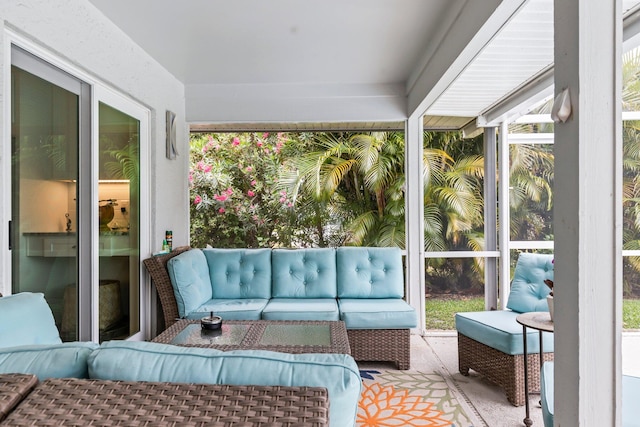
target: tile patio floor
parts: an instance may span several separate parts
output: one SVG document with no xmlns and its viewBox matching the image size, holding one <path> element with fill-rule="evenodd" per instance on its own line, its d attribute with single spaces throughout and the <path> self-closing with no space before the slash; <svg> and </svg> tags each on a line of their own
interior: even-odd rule
<svg viewBox="0 0 640 427">
<path fill-rule="evenodd" d="M 469 400 L 477 415 L 488 427 L 509 427 L 524 426 L 525 407 L 514 407 L 508 402 L 502 389 L 485 380 L 479 375 L 472 371 L 468 377 L 463 376 L 458 372 L 457 351 L 457 338 L 454 332 L 433 332 L 425 336 L 411 335 L 411 369 L 422 371 L 436 371 L 456 383 Z M 636 356 L 640 354 L 640 332 L 623 332 L 622 349 L 623 373 L 629 375 L 640 376 L 640 359 Z M 533 394 L 530 398 L 531 417 L 535 426 L 543 427 L 541 411 L 539 403 L 539 395 Z"/>
</svg>

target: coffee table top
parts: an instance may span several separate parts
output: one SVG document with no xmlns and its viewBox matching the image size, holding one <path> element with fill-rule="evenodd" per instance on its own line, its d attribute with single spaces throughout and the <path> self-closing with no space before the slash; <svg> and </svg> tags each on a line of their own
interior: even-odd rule
<svg viewBox="0 0 640 427">
<path fill-rule="evenodd" d="M 204 347 L 213 348 L 226 351 L 240 349 L 258 349 L 292 353 L 351 353 L 345 325 L 343 321 L 270 321 L 266 320 L 248 321 L 224 321 L 220 330 L 206 330 L 201 328 L 199 320 L 179 320 L 152 341 L 156 342 L 181 346 Z"/>
</svg>

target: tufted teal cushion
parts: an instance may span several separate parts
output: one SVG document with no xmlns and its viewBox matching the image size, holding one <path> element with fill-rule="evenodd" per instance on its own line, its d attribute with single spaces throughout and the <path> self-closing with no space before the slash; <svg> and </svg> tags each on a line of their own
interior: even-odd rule
<svg viewBox="0 0 640 427">
<path fill-rule="evenodd" d="M 337 279 L 338 298 L 402 298 L 404 294 L 404 278 L 401 253 L 400 248 L 354 247 L 341 247 L 336 249 Z"/>
<path fill-rule="evenodd" d="M 357 364 L 350 355 L 340 354 L 290 354 L 266 351 L 250 350 L 243 350 L 225 352 L 205 348 L 183 347 L 145 342 L 111 341 L 102 344 L 100 348 L 92 353 L 88 361 L 90 378 L 117 380 L 248 385 L 314 386 L 327 388 L 330 402 L 330 426 L 354 426 L 361 389 L 361 380 Z"/>
<path fill-rule="evenodd" d="M 0 298 L 0 347 L 10 347 L 37 344 L 57 344 L 62 343 L 52 312 L 45 299 L 44 294 L 24 292 Z"/>
<path fill-rule="evenodd" d="M 0 348 L 0 373 L 17 373 L 34 374 L 41 380 L 48 378 L 88 378 L 87 360 L 92 351 L 98 347 L 98 343 L 88 342 L 68 342 L 58 344 L 42 345 L 34 345 Z"/>
<path fill-rule="evenodd" d="M 417 315 L 414 309 L 402 299 L 395 298 L 387 299 L 351 299 L 339 298 L 340 319 L 344 321 L 347 329 L 400 329 L 413 328 L 417 326 Z"/>
<path fill-rule="evenodd" d="M 336 280 L 336 259 L 335 248 L 318 248 L 316 249 L 273 249 L 272 254 L 272 296 L 279 298 L 333 298 L 337 297 Z"/>
<path fill-rule="evenodd" d="M 266 320 L 312 320 L 335 321 L 339 320 L 339 316 L 338 305 L 335 298 L 273 298 L 268 303 L 262 314 L 262 318 Z"/>
<path fill-rule="evenodd" d="M 523 330 L 522 326 L 515 319 L 520 313 L 509 310 L 499 310 L 497 311 L 490 311 L 457 313 L 455 317 L 456 330 L 462 334 L 495 349 L 510 355 L 523 354 L 524 347 L 522 334 Z M 539 352 L 539 331 L 528 329 L 527 337 L 528 353 Z M 552 333 L 543 332 L 543 352 L 554 352 L 554 338 Z"/>
<path fill-rule="evenodd" d="M 271 297 L 271 249 L 226 249 L 208 248 L 203 250 L 208 264 L 214 299 L 223 298 L 237 299 L 242 298 L 250 298 L 267 299 Z"/>
<path fill-rule="evenodd" d="M 544 279 L 548 279 L 553 280 L 553 255 L 526 253 L 521 253 L 518 259 L 511 284 L 510 294 L 507 303 L 507 308 L 520 313 L 536 311 L 548 311 L 548 307 L 546 298 L 550 291 L 549 287 L 544 283 Z"/>
<path fill-rule="evenodd" d="M 172 283 L 180 317 L 184 317 L 200 306 L 204 303 L 212 298 L 212 287 L 209 278 L 209 270 L 205 256 L 201 249 L 193 249 L 184 252 L 177 256 L 170 259 L 167 263 L 167 269 Z"/>
<path fill-rule="evenodd" d="M 211 311 L 226 320 L 260 320 L 262 311 L 266 306 L 269 301 L 268 299 L 256 299 L 252 298 L 242 299 L 228 299 L 212 299 L 206 302 L 185 317 L 189 319 L 199 319 L 209 315 Z"/>
</svg>

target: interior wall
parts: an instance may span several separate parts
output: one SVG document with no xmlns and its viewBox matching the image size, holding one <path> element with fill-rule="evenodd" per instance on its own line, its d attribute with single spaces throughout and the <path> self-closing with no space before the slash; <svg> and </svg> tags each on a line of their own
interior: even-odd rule
<svg viewBox="0 0 640 427">
<path fill-rule="evenodd" d="M 10 114 L 10 41 L 13 34 L 36 50 L 50 55 L 66 67 L 68 71 L 89 82 L 98 82 L 138 102 L 150 110 L 150 168 L 149 172 L 150 218 L 143 218 L 142 223 L 149 227 L 151 252 L 160 249 L 165 229 L 173 230 L 174 246 L 188 244 L 189 211 L 188 192 L 188 130 L 185 120 L 185 86 L 156 62 L 90 3 L 82 0 L 49 1 L 45 0 L 0 1 L 0 112 L 0 134 L 3 138 L 0 153 L 0 197 L 2 204 L 0 212 L 0 292 L 8 293 L 10 289 L 8 238 L 7 224 L 10 219 L 10 168 L 10 125 L 6 121 Z M 168 160 L 165 155 L 165 114 L 168 109 L 177 115 L 177 149 L 179 154 L 175 160 Z"/>
</svg>

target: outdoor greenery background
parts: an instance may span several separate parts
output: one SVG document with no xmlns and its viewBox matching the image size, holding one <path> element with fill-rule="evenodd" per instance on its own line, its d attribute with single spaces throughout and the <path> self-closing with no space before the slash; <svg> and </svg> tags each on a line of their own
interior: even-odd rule
<svg viewBox="0 0 640 427">
<path fill-rule="evenodd" d="M 405 247 L 404 174 L 405 141 L 403 132 L 366 132 L 264 133 L 263 132 L 191 134 L 191 246 L 238 247 L 334 247 L 346 245 Z M 483 136 L 464 140 L 460 132 L 424 132 L 423 144 L 424 218 L 425 251 L 484 250 L 484 177 Z M 510 239 L 515 240 L 553 240 L 553 144 L 511 144 L 509 148 Z M 428 318 L 443 310 L 442 321 L 451 329 L 452 310 L 469 311 L 466 301 L 474 301 L 470 309 L 483 309 L 475 297 L 484 293 L 484 258 L 443 258 L 426 260 L 427 300 L 452 300 L 438 308 L 430 307 Z M 640 121 L 625 121 L 623 132 L 623 249 L 640 250 Z M 623 62 L 623 97 L 625 110 L 640 111 L 640 55 L 635 51 L 625 55 Z M 626 298 L 640 298 L 640 257 L 624 257 L 624 294 Z M 553 132 L 553 124 L 511 124 L 509 132 L 524 133 Z M 625 303 L 625 327 L 640 328 L 640 306 Z M 534 109 L 533 113 L 549 113 L 551 102 Z M 510 265 L 514 267 L 519 251 L 512 251 Z"/>
</svg>

